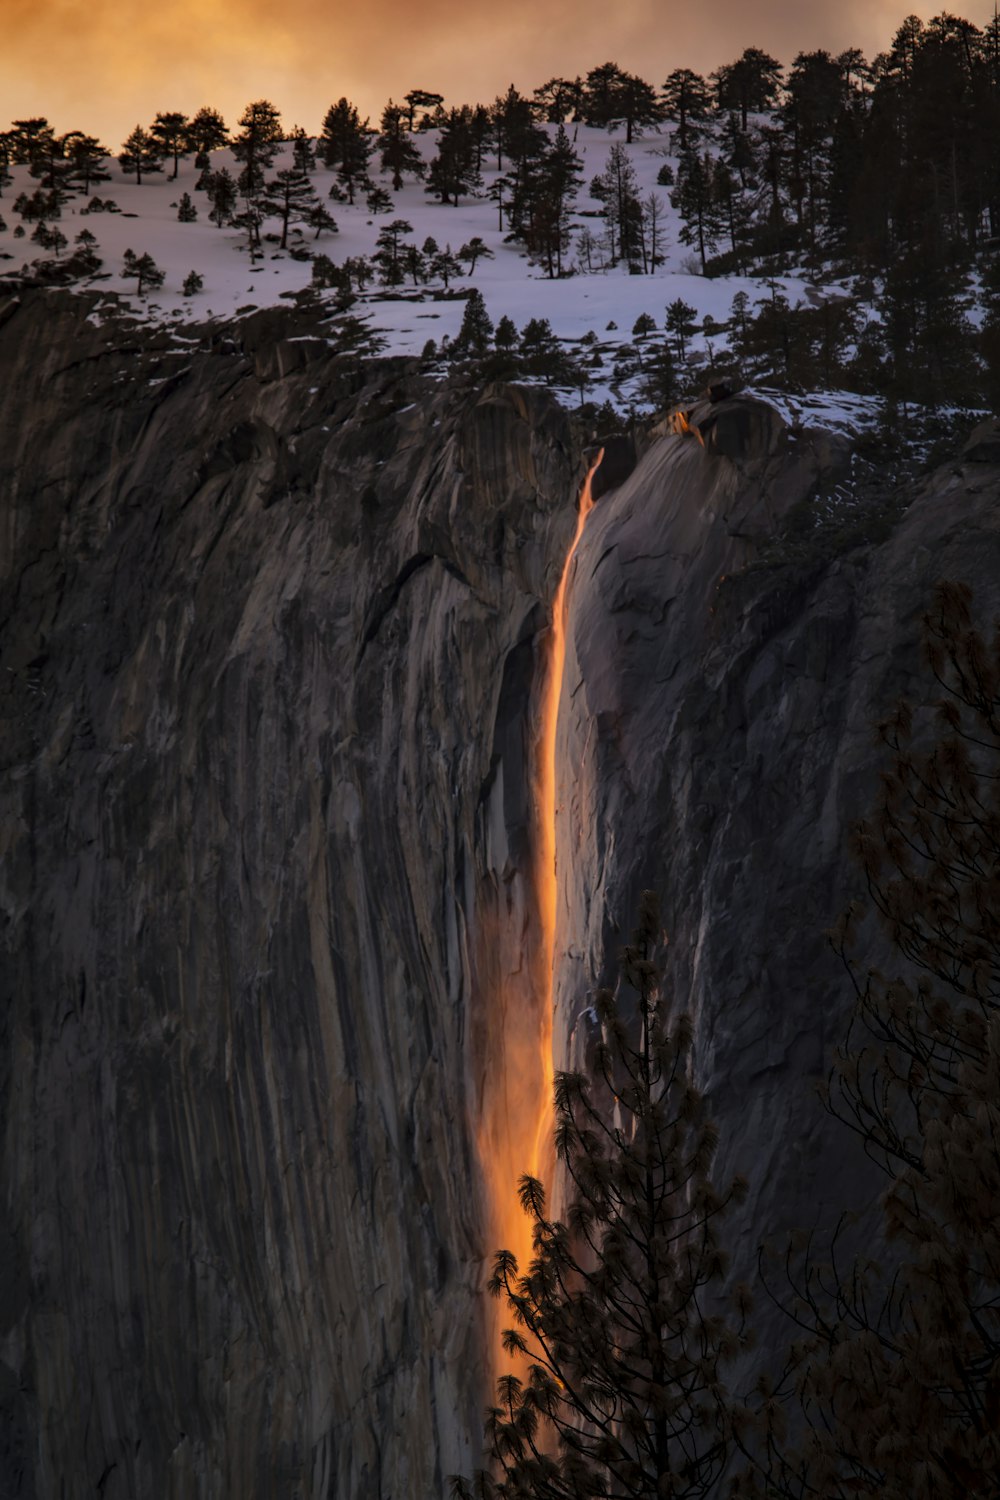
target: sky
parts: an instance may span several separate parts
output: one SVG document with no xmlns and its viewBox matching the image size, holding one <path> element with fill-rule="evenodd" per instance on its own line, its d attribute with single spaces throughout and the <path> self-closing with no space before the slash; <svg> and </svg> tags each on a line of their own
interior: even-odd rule
<svg viewBox="0 0 1000 1500">
<path fill-rule="evenodd" d="M 78 128 L 97 135 L 114 151 L 137 122 L 148 126 L 158 109 L 192 113 L 204 103 L 220 110 L 231 127 L 250 99 L 268 98 L 280 108 L 284 124 L 317 133 L 328 104 L 344 94 L 376 123 L 383 103 L 416 87 L 442 92 L 448 104 L 489 101 L 512 82 L 527 93 L 554 75 L 573 76 L 609 59 L 657 84 L 676 66 L 707 72 L 733 59 L 748 45 L 760 46 L 786 63 L 800 50 L 860 48 L 870 57 L 886 47 L 900 21 L 911 11 L 927 19 L 946 7 L 983 26 L 993 12 L 993 0 L 968 0 L 960 6 L 911 6 L 901 0 L 724 0 L 617 0 L 559 0 L 424 0 L 419 8 L 400 0 L 165 0 L 153 7 L 126 6 L 116 0 L 0 0 L 0 130 L 12 119 L 44 114 L 59 133 Z"/>
</svg>

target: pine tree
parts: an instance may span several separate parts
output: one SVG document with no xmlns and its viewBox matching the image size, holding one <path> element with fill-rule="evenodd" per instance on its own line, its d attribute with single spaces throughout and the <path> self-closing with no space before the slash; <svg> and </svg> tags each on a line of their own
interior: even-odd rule
<svg viewBox="0 0 1000 1500">
<path fill-rule="evenodd" d="M 369 160 L 375 145 L 369 129 L 368 120 L 361 122 L 357 109 L 344 96 L 326 112 L 319 141 L 319 147 L 326 165 L 336 172 L 338 182 L 346 193 L 350 204 L 354 203 L 356 193 L 368 185 L 368 172 Z"/>
<path fill-rule="evenodd" d="M 220 228 L 230 223 L 235 212 L 238 198 L 236 183 L 228 169 L 223 167 L 218 172 L 208 174 L 206 189 L 212 205 L 209 215 L 210 220 Z"/>
<path fill-rule="evenodd" d="M 450 245 L 446 245 L 443 251 L 439 249 L 430 259 L 428 269 L 431 277 L 441 279 L 447 291 L 451 279 L 462 275 L 462 266 L 450 249 Z"/>
<path fill-rule="evenodd" d="M 505 162 L 514 169 L 515 178 L 519 166 L 526 161 L 541 156 L 548 145 L 548 137 L 536 124 L 531 103 L 511 84 L 505 94 L 496 98 L 490 112 L 498 173 L 503 171 Z"/>
<path fill-rule="evenodd" d="M 856 1134 L 887 1181 L 880 1202 L 892 1265 L 882 1270 L 867 1253 L 853 1259 L 835 1241 L 832 1262 L 819 1266 L 809 1249 L 791 1259 L 796 1320 L 804 1335 L 791 1353 L 797 1391 L 806 1419 L 806 1441 L 796 1446 L 781 1436 L 782 1409 L 771 1397 L 761 1409 L 757 1492 L 776 1497 L 871 1495 L 883 1500 L 969 1500 L 995 1496 L 1000 1472 L 1000 822 L 1000 621 L 988 640 L 973 626 L 971 592 L 961 584 L 941 583 L 923 623 L 930 680 L 922 713 L 901 702 L 879 728 L 889 758 L 876 807 L 857 829 L 852 845 L 865 876 L 867 901 L 854 904 L 832 935 L 854 983 L 856 1007 L 847 1039 L 836 1055 L 827 1096 L 830 1111 Z M 892 963 L 873 968 L 853 959 L 862 918 L 874 915 L 892 949 Z"/>
<path fill-rule="evenodd" d="M 202 291 L 204 286 L 204 281 L 202 276 L 192 269 L 186 276 L 182 285 L 182 289 L 184 297 L 190 297 L 195 295 Z"/>
<path fill-rule="evenodd" d="M 28 164 L 29 168 L 38 166 L 46 160 L 54 140 L 54 131 L 45 117 L 33 117 L 14 121 L 6 135 L 12 161 L 17 164 Z"/>
<path fill-rule="evenodd" d="M 207 156 L 212 152 L 228 144 L 229 134 L 223 118 L 219 112 L 207 106 L 202 106 L 189 122 L 187 130 L 187 149 L 201 156 Z"/>
<path fill-rule="evenodd" d="M 134 172 L 137 184 L 141 184 L 143 174 L 149 175 L 163 170 L 158 144 L 154 138 L 138 124 L 125 141 L 118 160 L 123 171 L 128 174 Z"/>
<path fill-rule="evenodd" d="M 175 180 L 178 176 L 180 159 L 189 153 L 189 142 L 190 122 L 187 116 L 180 112 L 174 111 L 157 114 L 148 134 L 157 142 L 162 156 L 173 160 L 173 169 L 169 180 Z"/>
<path fill-rule="evenodd" d="M 391 212 L 394 206 L 391 194 L 380 185 L 375 185 L 367 192 L 365 201 L 367 210 L 370 214 L 375 215 Z"/>
<path fill-rule="evenodd" d="M 473 354 L 483 354 L 489 346 L 494 332 L 493 324 L 488 314 L 483 296 L 477 288 L 472 288 L 466 302 L 462 323 L 452 350 Z"/>
<path fill-rule="evenodd" d="M 467 274 L 471 277 L 474 273 L 476 265 L 480 259 L 494 259 L 494 253 L 485 243 L 480 236 L 476 235 L 460 248 L 457 254 L 457 259 L 468 261 L 468 269 Z"/>
<path fill-rule="evenodd" d="M 74 241 L 74 250 L 69 264 L 75 273 L 85 277 L 95 274 L 104 262 L 96 253 L 97 241 L 96 236 L 85 228 L 77 234 Z"/>
<path fill-rule="evenodd" d="M 711 76 L 716 82 L 718 105 L 720 109 L 738 110 L 743 131 L 747 130 L 749 113 L 772 109 L 776 105 L 781 82 L 782 67 L 778 61 L 758 48 L 750 47 L 744 51 L 736 62 L 720 69 Z"/>
<path fill-rule="evenodd" d="M 504 314 L 497 323 L 494 338 L 497 348 L 503 350 L 511 350 L 516 346 L 518 339 L 518 331 L 514 322 L 508 315 Z"/>
<path fill-rule="evenodd" d="M 591 181 L 591 195 L 603 203 L 610 242 L 612 264 L 621 259 L 638 266 L 641 253 L 641 233 L 642 207 L 638 195 L 638 182 L 632 161 L 623 144 L 616 142 L 611 148 L 604 172 Z"/>
<path fill-rule="evenodd" d="M 72 167 L 66 156 L 66 137 L 57 137 L 50 131 L 46 131 L 36 143 L 29 169 L 30 175 L 38 179 L 43 187 L 51 193 L 58 194 L 61 202 L 69 196 Z"/>
<path fill-rule="evenodd" d="M 979 348 L 985 367 L 985 392 L 987 401 L 994 412 L 1000 416 L 1000 259 L 994 258 L 983 267 L 982 274 L 981 308 L 982 314 Z"/>
<path fill-rule="evenodd" d="M 704 78 L 689 68 L 680 68 L 673 71 L 664 82 L 662 93 L 662 104 L 665 117 L 677 124 L 676 144 L 680 153 L 686 152 L 692 144 L 692 133 L 696 124 L 706 118 L 710 111 L 711 101 L 711 92 Z"/>
<path fill-rule="evenodd" d="M 308 225 L 315 230 L 314 238 L 318 239 L 323 232 L 338 233 L 338 226 L 334 218 L 322 203 L 317 201 L 310 209 L 307 218 Z"/>
<path fill-rule="evenodd" d="M 395 219 L 380 230 L 376 243 L 376 251 L 373 258 L 378 267 L 383 285 L 396 286 L 403 282 L 405 274 L 402 259 L 402 236 L 413 233 L 413 227 L 407 220 Z"/>
<path fill-rule="evenodd" d="M 302 127 L 296 125 L 291 133 L 292 151 L 292 161 L 294 169 L 303 175 L 313 172 L 316 166 L 316 154 L 312 139 Z"/>
<path fill-rule="evenodd" d="M 556 1150 L 565 1175 L 568 1202 L 563 1219 L 550 1219 L 542 1183 L 527 1175 L 519 1183 L 522 1206 L 533 1222 L 534 1258 L 523 1268 L 507 1249 L 497 1252 L 490 1290 L 505 1303 L 515 1325 L 504 1332 L 504 1348 L 521 1360 L 523 1373 L 501 1376 L 485 1430 L 491 1471 L 452 1484 L 457 1500 L 567 1500 L 571 1497 L 628 1497 L 632 1500 L 681 1500 L 713 1494 L 726 1466 L 728 1413 L 721 1371 L 741 1347 L 749 1292 L 737 1289 L 738 1314 L 732 1320 L 721 1308 L 726 1256 L 719 1243 L 719 1227 L 730 1204 L 741 1200 L 746 1186 L 738 1179 L 721 1191 L 710 1176 L 718 1135 L 690 1078 L 691 1022 L 686 1015 L 671 1016 L 655 954 L 660 938 L 655 898 L 646 891 L 640 909 L 640 924 L 623 956 L 623 983 L 636 997 L 599 990 L 593 1007 L 600 1027 L 588 1073 L 560 1073 L 555 1086 Z"/>
<path fill-rule="evenodd" d="M 692 150 L 682 157 L 678 167 L 676 188 L 670 195 L 671 205 L 678 210 L 682 219 L 682 228 L 678 237 L 681 243 L 697 248 L 703 274 L 705 274 L 708 255 L 714 252 L 719 229 L 718 202 L 714 186 L 714 163 L 708 151 L 700 154 Z"/>
<path fill-rule="evenodd" d="M 584 92 L 584 87 L 580 79 L 570 80 L 559 78 L 552 78 L 533 92 L 535 114 L 548 123 L 555 124 L 564 123 L 572 115 L 576 114 L 581 108 Z"/>
<path fill-rule="evenodd" d="M 687 353 L 687 342 L 697 328 L 697 310 L 679 298 L 668 304 L 665 313 L 665 327 L 667 332 L 673 336 L 678 358 L 683 364 Z"/>
<path fill-rule="evenodd" d="M 435 92 L 421 89 L 413 89 L 403 96 L 407 106 L 408 116 L 408 129 L 412 132 L 414 128 L 414 121 L 416 110 L 421 108 L 432 112 L 443 104 L 444 95 Z"/>
<path fill-rule="evenodd" d="M 382 114 L 377 142 L 382 170 L 392 174 L 392 189 L 397 192 L 403 188 L 406 174 L 421 179 L 426 171 L 426 165 L 420 151 L 411 138 L 407 122 L 407 111 L 390 99 Z"/>
<path fill-rule="evenodd" d="M 612 128 L 617 121 L 622 118 L 621 96 L 627 74 L 614 62 L 609 61 L 590 70 L 586 77 L 582 102 L 583 117 L 589 126 Z"/>
<path fill-rule="evenodd" d="M 238 190 L 243 200 L 243 209 L 230 220 L 246 230 L 251 259 L 257 254 L 260 246 L 260 228 L 265 213 L 263 199 L 266 171 L 272 166 L 281 138 L 280 113 L 268 100 L 257 100 L 248 105 L 238 123 L 239 131 L 232 141 L 233 155 L 243 166 L 237 181 Z"/>
<path fill-rule="evenodd" d="M 179 200 L 177 216 L 178 221 L 185 223 L 195 222 L 197 219 L 197 209 L 188 192 L 184 192 Z"/>
<path fill-rule="evenodd" d="M 891 361 L 890 393 L 904 402 L 915 401 L 936 405 L 948 402 L 975 400 L 977 379 L 974 362 L 975 334 L 968 317 L 967 278 L 944 263 L 931 245 L 897 256 L 887 274 L 880 305 Z"/>
<path fill-rule="evenodd" d="M 581 162 L 570 141 L 564 126 L 559 125 L 551 146 L 526 170 L 523 162 L 518 178 L 513 182 L 509 213 L 512 234 L 524 243 L 531 257 L 544 266 L 548 277 L 562 276 L 570 243 L 572 211 L 581 178 Z"/>
<path fill-rule="evenodd" d="M 136 278 L 137 284 L 137 294 L 142 295 L 144 290 L 158 288 L 163 284 L 165 277 L 164 273 L 156 264 L 153 258 L 147 252 L 138 257 L 131 249 L 125 249 L 121 276 L 126 279 Z"/>
<path fill-rule="evenodd" d="M 676 400 L 678 394 L 676 372 L 673 356 L 668 341 L 661 341 L 650 346 L 648 353 L 644 355 L 641 366 L 641 375 L 637 390 L 638 396 L 656 411 L 664 411 Z"/>
<path fill-rule="evenodd" d="M 77 189 L 84 194 L 89 194 L 94 183 L 111 180 L 111 175 L 104 163 L 110 152 L 95 137 L 79 132 L 70 132 L 63 140 L 63 148 L 67 162 L 66 185 Z"/>
<path fill-rule="evenodd" d="M 626 132 L 626 143 L 630 144 L 643 134 L 644 127 L 655 124 L 662 119 L 662 111 L 654 87 L 636 75 L 625 73 L 619 96 L 619 105 Z"/>
<path fill-rule="evenodd" d="M 459 206 L 461 197 L 481 186 L 481 178 L 476 165 L 477 153 L 472 128 L 472 111 L 467 105 L 449 111 L 439 133 L 438 150 L 428 169 L 426 191 L 437 196 L 442 203 L 450 203 Z"/>
<path fill-rule="evenodd" d="M 307 222 L 318 201 L 308 176 L 293 167 L 278 171 L 273 178 L 267 181 L 261 200 L 262 211 L 265 217 L 278 217 L 281 222 L 280 249 L 287 249 L 289 226 L 294 222 Z"/>
</svg>

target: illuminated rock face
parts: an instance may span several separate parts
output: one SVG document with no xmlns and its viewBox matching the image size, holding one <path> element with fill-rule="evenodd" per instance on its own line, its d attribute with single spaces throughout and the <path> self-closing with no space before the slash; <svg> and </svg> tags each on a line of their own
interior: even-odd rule
<svg viewBox="0 0 1000 1500">
<path fill-rule="evenodd" d="M 0 785 L 0 1494 L 126 1497 L 428 1497 L 476 1459 L 485 1386 L 483 1262 L 494 1240 L 489 1176 L 512 1171 L 507 1084 L 527 1067 L 515 1045 L 537 1031 L 530 706 L 547 612 L 572 533 L 582 458 L 567 417 L 542 392 L 445 392 L 388 363 L 361 374 L 338 362 L 314 329 L 261 317 L 194 352 L 84 323 L 85 301 L 29 295 L 0 325 L 0 684 L 4 723 Z M 698 1066 L 755 1186 L 745 1239 L 795 1213 L 843 1152 L 808 1095 L 844 993 L 818 934 L 851 886 L 841 831 L 873 782 L 869 721 L 914 669 L 916 620 L 930 581 L 943 571 L 967 578 L 996 605 L 995 473 L 931 483 L 888 543 L 801 571 L 760 571 L 718 591 L 839 453 L 825 438 L 788 440 L 773 412 L 740 402 L 691 415 L 706 441 L 670 436 L 619 468 L 588 521 L 570 583 L 566 676 L 559 732 L 557 1043 L 568 1057 L 584 1036 L 577 1017 L 641 885 L 659 886 L 674 940 L 674 978 L 698 1016 Z"/>
<path fill-rule="evenodd" d="M 556 1050 L 580 1063 L 589 1040 L 586 989 L 609 977 L 644 886 L 659 890 L 670 943 L 669 977 L 676 1004 L 695 1017 L 695 1066 L 721 1130 L 720 1177 L 740 1169 L 752 1183 L 733 1249 L 753 1277 L 759 1240 L 797 1226 L 830 1228 L 844 1205 L 862 1210 L 874 1201 L 877 1185 L 847 1130 L 827 1117 L 814 1095 L 842 1033 L 851 996 L 844 971 L 822 935 L 864 883 L 846 853 L 848 829 L 873 804 L 882 757 L 873 728 L 901 694 L 923 703 L 932 697 L 919 651 L 920 617 L 941 577 L 968 581 L 984 628 L 1000 613 L 1000 462 L 981 463 L 990 433 L 980 432 L 973 462 L 947 466 L 918 485 L 910 508 L 882 544 L 804 556 L 777 544 L 762 559 L 760 545 L 821 472 L 838 472 L 846 455 L 829 434 L 783 434 L 777 414 L 737 399 L 692 413 L 705 435 L 704 451 L 692 437 L 667 436 L 647 452 L 631 477 L 596 506 L 580 545 L 572 594 L 558 760 L 563 770 L 557 856 L 562 871 Z M 761 1297 L 757 1361 L 788 1345 L 788 1328 Z"/>
</svg>

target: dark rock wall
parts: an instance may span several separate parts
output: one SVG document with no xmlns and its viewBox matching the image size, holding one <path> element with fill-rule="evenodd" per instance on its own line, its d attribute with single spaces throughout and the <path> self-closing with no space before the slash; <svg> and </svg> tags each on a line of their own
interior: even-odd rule
<svg viewBox="0 0 1000 1500">
<path fill-rule="evenodd" d="M 488 846 L 524 841 L 523 750 L 531 638 L 559 537 L 571 528 L 576 464 L 565 418 L 546 396 L 448 396 L 383 369 L 359 378 L 319 345 L 304 367 L 280 374 L 300 345 L 210 353 L 134 347 L 85 323 L 79 303 L 35 300 L 21 307 L 0 332 L 3 652 L 2 917 L 3 1278 L 0 1391 L 12 1436 L 0 1493 L 45 1496 L 414 1496 L 444 1492 L 446 1472 L 471 1461 L 486 1392 L 482 1298 L 483 1206 L 469 1128 L 483 1088 L 470 997 L 478 903 L 494 901 Z M 513 765 L 490 839 L 485 820 L 498 773 L 494 740 Z"/>
<path fill-rule="evenodd" d="M 535 939 L 530 893 L 529 718 L 540 636 L 571 530 L 581 459 L 566 416 L 542 393 L 445 391 L 390 363 L 358 371 L 312 330 L 255 320 L 205 346 L 87 323 L 85 300 L 29 294 L 0 327 L 0 853 L 0 1194 L 0 1496 L 424 1498 L 475 1460 L 485 1386 L 483 1278 L 487 1211 L 473 1141 L 496 1103 L 521 1022 L 508 997 Z M 842 1186 L 849 1167 L 808 1092 L 845 1002 L 819 933 L 852 887 L 842 831 L 875 784 L 871 718 L 915 678 L 918 614 L 942 572 L 971 581 L 984 608 L 1000 608 L 997 467 L 970 463 L 928 483 L 889 542 L 796 570 L 742 571 L 790 507 L 846 455 L 824 435 L 789 435 L 769 410 L 738 402 L 702 415 L 706 441 L 665 435 L 593 512 L 577 558 L 561 732 L 559 1043 L 563 1058 L 584 1044 L 586 999 L 646 883 L 660 887 L 674 943 L 673 982 L 698 1017 L 698 1065 L 737 1161 L 755 1181 L 744 1244 Z"/>
</svg>

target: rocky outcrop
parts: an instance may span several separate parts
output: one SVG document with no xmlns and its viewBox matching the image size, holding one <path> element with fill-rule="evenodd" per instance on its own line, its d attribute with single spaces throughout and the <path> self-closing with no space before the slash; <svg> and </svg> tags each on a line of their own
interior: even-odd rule
<svg viewBox="0 0 1000 1500">
<path fill-rule="evenodd" d="M 362 366 L 332 346 L 324 326 L 270 315 L 198 341 L 87 322 L 87 300 L 27 289 L 0 327 L 0 648 L 2 655 L 0 1154 L 0 1494 L 44 1497 L 419 1497 L 444 1494 L 446 1473 L 475 1461 L 486 1375 L 482 1264 L 491 1247 L 477 1142 L 502 1128 L 502 1096 L 532 1018 L 524 981 L 535 939 L 531 890 L 530 715 L 542 633 L 572 527 L 582 441 L 556 403 L 537 390 L 441 388 L 402 363 Z M 794 1218 L 841 1159 L 807 1094 L 844 999 L 819 933 L 849 889 L 842 830 L 873 784 L 872 717 L 916 672 L 916 624 L 931 581 L 943 571 L 971 581 L 984 607 L 997 606 L 997 470 L 986 461 L 928 482 L 888 542 L 796 567 L 750 567 L 792 508 L 848 462 L 843 443 L 788 430 L 771 410 L 737 398 L 691 415 L 705 438 L 669 435 L 619 465 L 588 523 L 576 562 L 561 729 L 559 1044 L 566 1056 L 584 1040 L 587 997 L 643 884 L 661 888 L 674 941 L 673 981 L 698 1016 L 698 1066 L 755 1191 L 745 1236 Z"/>
</svg>

